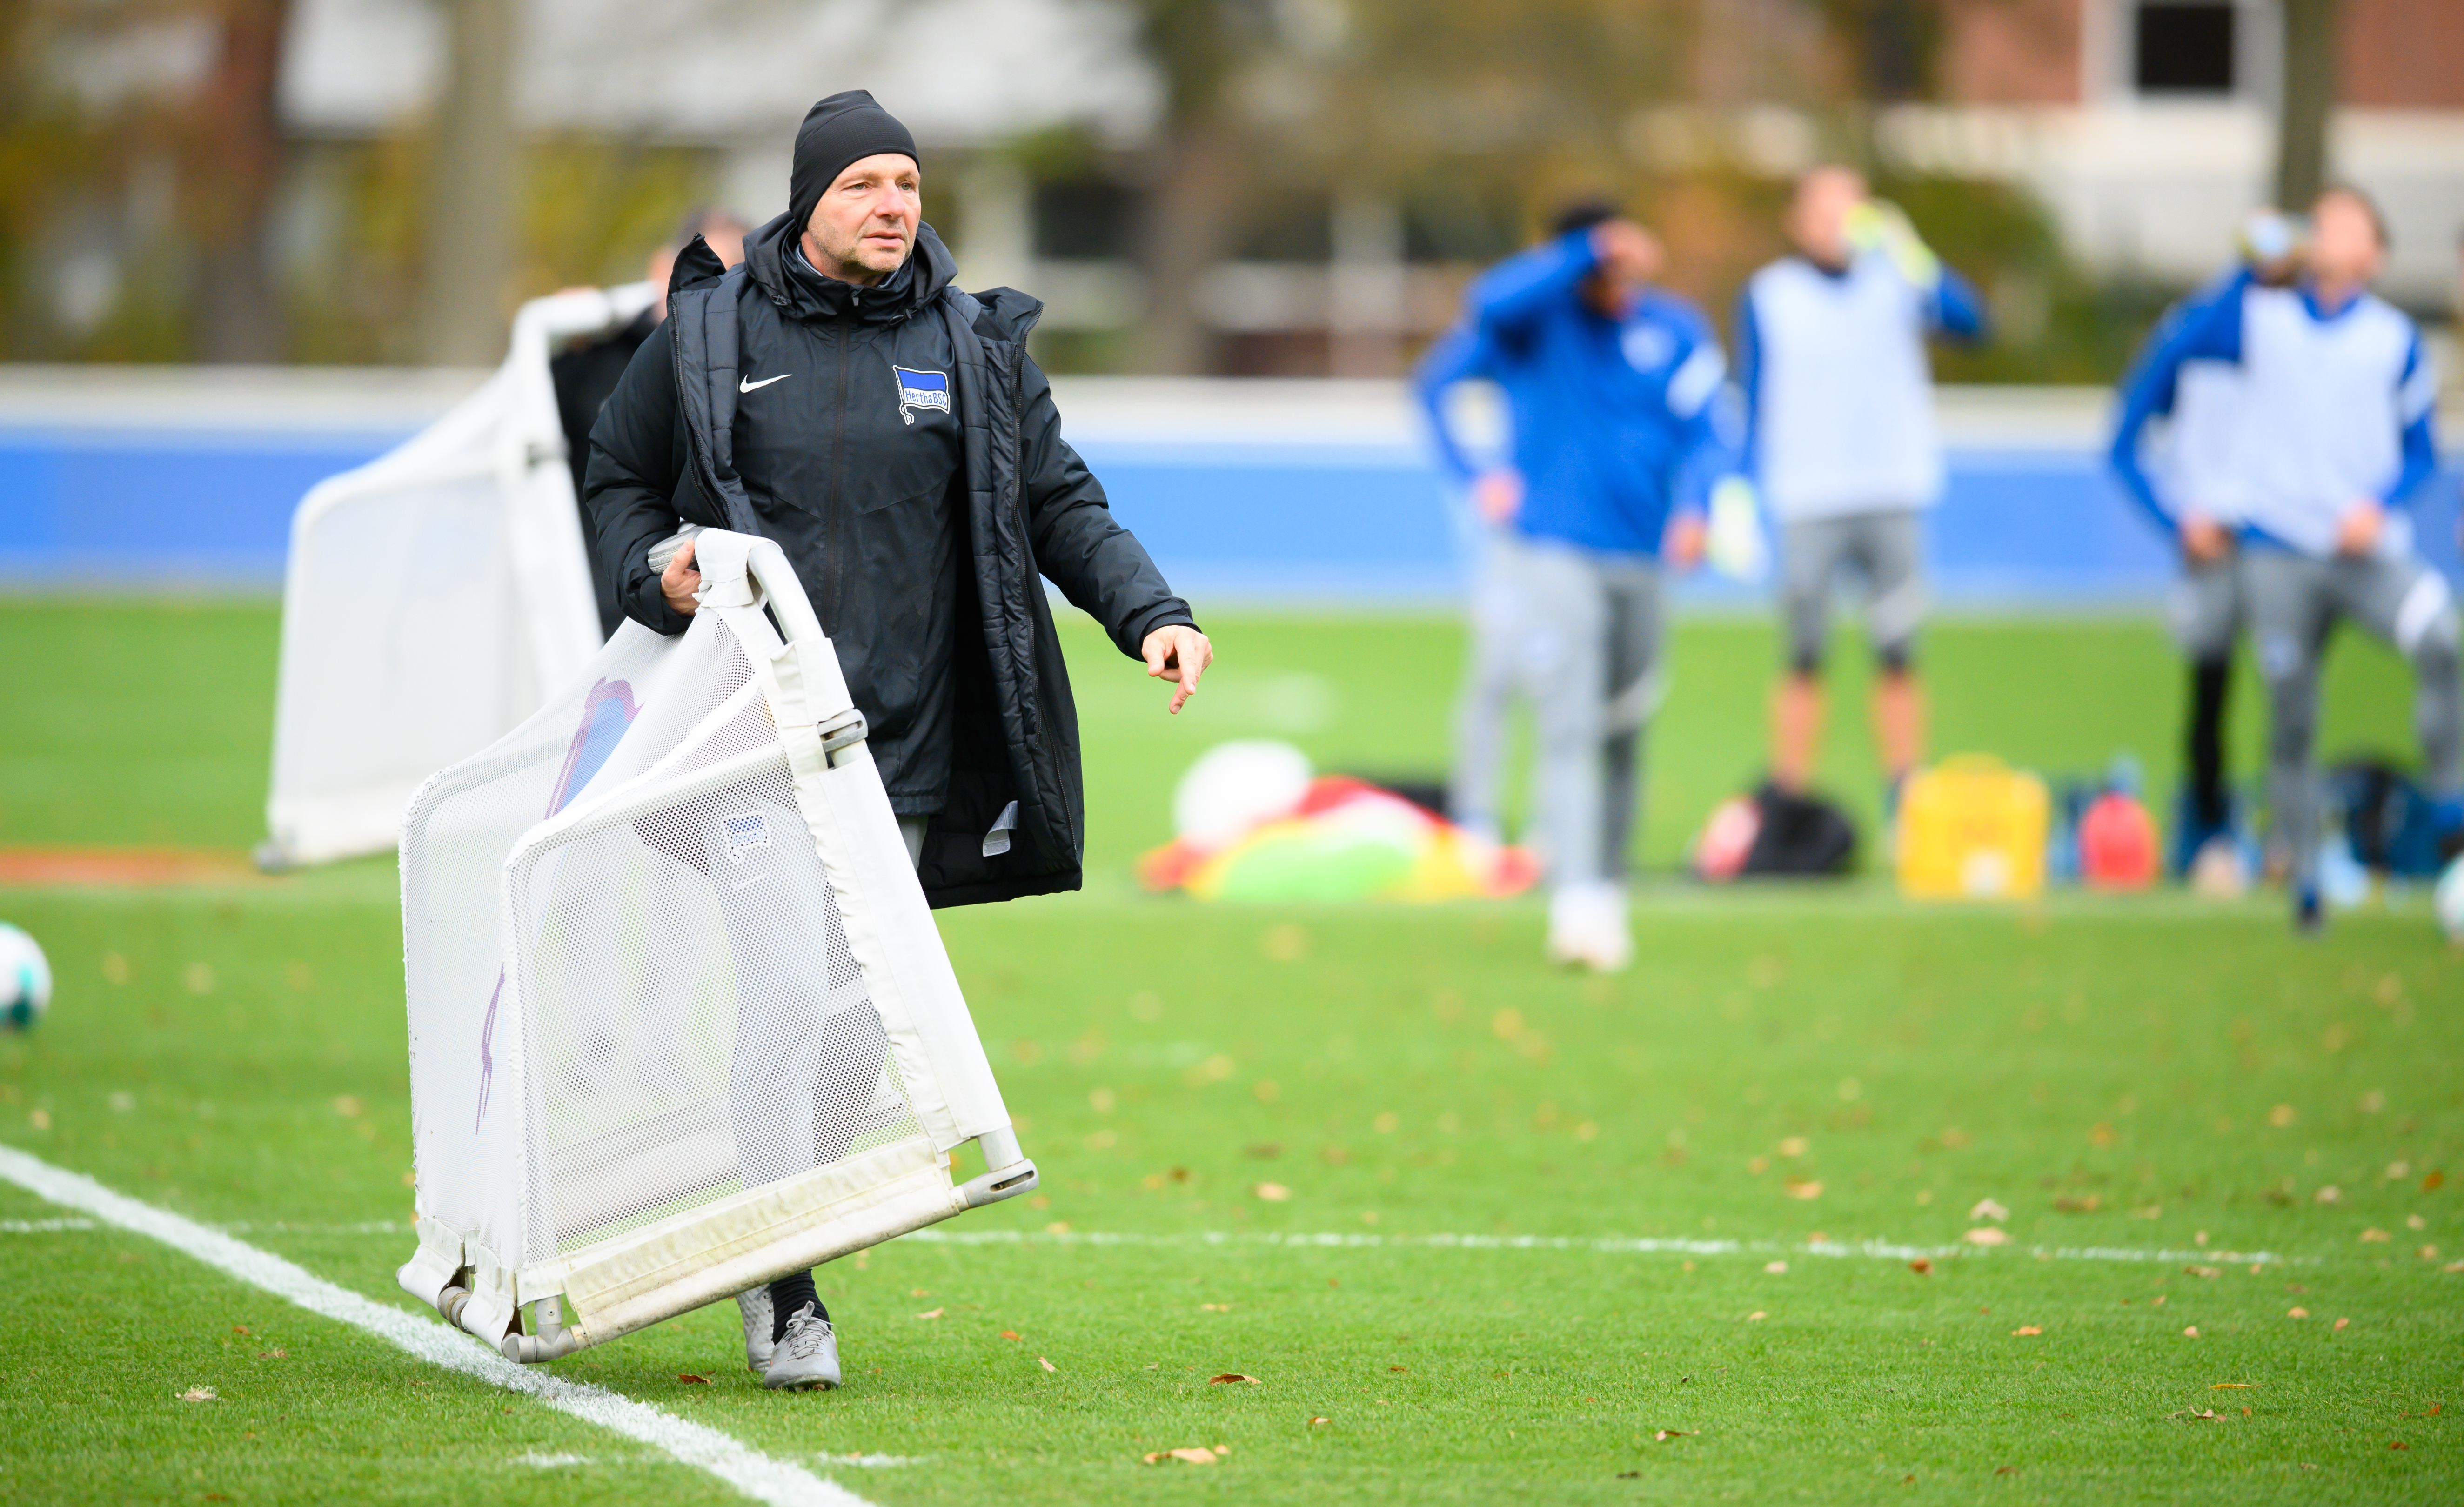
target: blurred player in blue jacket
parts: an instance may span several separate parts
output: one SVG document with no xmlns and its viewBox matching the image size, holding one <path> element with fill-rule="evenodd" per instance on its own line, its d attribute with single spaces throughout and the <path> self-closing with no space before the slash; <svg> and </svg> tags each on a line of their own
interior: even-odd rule
<svg viewBox="0 0 2464 1507">
<path fill-rule="evenodd" d="M 2167 607 L 2168 624 L 2191 672 L 2185 753 L 2189 774 L 2176 821 L 2173 868 L 2204 892 L 2232 896 L 2246 887 L 2249 876 L 2235 837 L 2225 774 L 2224 726 L 2233 654 L 2243 619 L 2233 541 L 2243 517 L 2250 450 L 2243 432 L 2249 417 L 2242 370 L 2235 363 L 2197 358 L 2181 363 L 2170 393 L 2153 393 L 2150 414 L 2167 416 L 2160 444 L 2133 447 L 2132 466 L 2153 464 L 2150 486 L 2131 493 L 2178 547 L 2182 570 Z M 2301 227 L 2277 210 L 2252 215 L 2238 236 L 2240 258 L 2232 269 L 2167 311 L 2152 333 L 2141 365 L 2153 358 L 2182 326 L 2203 320 L 2216 302 L 2239 299 L 2248 282 L 2282 287 L 2299 275 Z M 2142 385 L 2136 368 L 2123 383 L 2126 392 Z"/>
<path fill-rule="evenodd" d="M 1628 838 L 1638 810 L 1641 732 L 1661 698 L 1664 608 L 1661 565 L 1688 568 L 1703 550 L 1703 495 L 1732 463 L 1718 422 L 1727 368 L 1715 336 L 1694 307 L 1651 285 L 1663 261 L 1658 241 L 1608 203 L 1592 201 L 1562 212 L 1551 239 L 1492 268 L 1468 291 L 1468 323 L 1481 364 L 1504 390 L 1513 426 L 1509 460 L 1471 481 L 1486 514 L 1511 523 L 1515 547 L 1496 557 L 1520 607 L 1538 730 L 1541 795 L 1551 892 L 1549 953 L 1559 961 L 1611 971 L 1631 961 L 1623 883 Z"/>
<path fill-rule="evenodd" d="M 1467 831 L 1491 842 L 1503 841 L 1500 792 L 1507 718 L 1514 698 L 1531 694 L 1527 667 L 1532 657 L 1518 573 L 1508 557 L 1519 547 L 1511 522 L 1513 498 L 1503 455 L 1489 446 L 1477 455 L 1459 434 L 1448 404 L 1458 384 L 1494 380 L 1492 354 L 1474 324 L 1456 324 L 1432 344 L 1414 372 L 1414 392 L 1424 411 L 1439 458 L 1461 501 L 1454 521 L 1469 580 L 1470 643 L 1463 684 L 1456 710 L 1455 753 L 1448 791 L 1448 815 Z M 1526 828 L 1537 825 L 1527 812 Z"/>
<path fill-rule="evenodd" d="M 2295 287 L 2270 288 L 2249 280 L 2169 327 L 2132 374 L 2111 454 L 2118 472 L 2146 507 L 2160 509 L 2156 486 L 2138 457 L 2138 435 L 2150 417 L 2171 404 L 2184 366 L 2202 360 L 2231 364 L 2242 372 L 2244 461 L 2238 562 L 2242 600 L 2271 699 L 2270 806 L 2289 850 L 2295 924 L 2305 931 L 2319 926 L 2317 789 L 2311 765 L 2321 656 L 2337 623 L 2348 617 L 2394 646 L 2416 671 L 2416 721 L 2436 824 L 2449 843 L 2464 833 L 2464 702 L 2459 701 L 2458 619 L 2449 583 L 2415 553 L 2406 502 L 2435 475 L 2435 376 L 2412 321 L 2367 290 L 2386 261 L 2386 233 L 2375 207 L 2357 189 L 2332 188 L 2313 206 L 2304 274 Z"/>
<path fill-rule="evenodd" d="M 1736 322 L 1740 386 L 1746 404 L 1746 463 L 1778 532 L 1788 670 L 1773 696 L 1771 773 L 1782 788 L 1802 792 L 1812 781 L 1824 710 L 1820 674 L 1834 578 L 1852 570 L 1865 586 L 1868 634 L 1881 670 L 1874 688 L 1874 721 L 1891 799 L 1924 754 L 1924 707 L 1913 667 L 1913 639 L 1925 609 L 1920 514 L 1939 499 L 1945 475 L 1925 341 L 1936 334 L 1973 340 L 1983 336 L 1984 311 L 1973 288 L 1928 251 L 1899 211 L 1870 200 L 1861 175 L 1837 166 L 1816 167 L 1799 179 L 1784 226 L 1796 253 L 1757 271 L 1740 298 Z"/>
</svg>

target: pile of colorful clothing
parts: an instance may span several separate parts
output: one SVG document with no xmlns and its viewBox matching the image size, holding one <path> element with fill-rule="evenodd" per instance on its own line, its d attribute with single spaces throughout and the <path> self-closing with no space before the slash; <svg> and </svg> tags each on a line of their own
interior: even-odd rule
<svg viewBox="0 0 2464 1507">
<path fill-rule="evenodd" d="M 1182 835 L 1140 858 L 1139 880 L 1153 891 L 1182 889 L 1199 898 L 1264 902 L 1374 900 L 1429 901 L 1517 895 L 1538 877 L 1538 863 L 1529 852 L 1485 841 L 1394 791 L 1348 775 L 1310 776 L 1305 758 L 1287 745 L 1251 742 L 1222 745 L 1205 755 L 1184 779 L 1176 800 L 1176 825 Z"/>
</svg>

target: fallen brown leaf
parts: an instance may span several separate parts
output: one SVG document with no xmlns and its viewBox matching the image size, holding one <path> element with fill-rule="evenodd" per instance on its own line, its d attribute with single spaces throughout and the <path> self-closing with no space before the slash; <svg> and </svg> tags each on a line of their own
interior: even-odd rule
<svg viewBox="0 0 2464 1507">
<path fill-rule="evenodd" d="M 231 1332 L 238 1335 L 246 1336 L 251 1334 L 251 1330 L 247 1326 L 234 1324 L 231 1328 Z"/>
<path fill-rule="evenodd" d="M 1930 1258 L 1920 1256 L 1911 1260 L 1908 1264 L 1910 1270 L 1920 1275 L 1929 1274 L 1933 1268 Z"/>
<path fill-rule="evenodd" d="M 1971 1208 L 1969 1216 L 1971 1220 L 1990 1219 L 1998 1223 L 2007 1222 L 2011 1212 L 2008 1208 L 1992 1198 L 1988 1197 L 1978 1201 Z"/>
<path fill-rule="evenodd" d="M 1289 1201 L 1293 1195 L 1287 1186 L 1271 1182 L 1262 1182 L 1252 1188 L 1252 1195 L 1263 1201 L 1279 1203 Z"/>
<path fill-rule="evenodd" d="M 1998 1468 L 1995 1473 L 1997 1475 L 2017 1474 L 2017 1467 L 2011 1465 L 2006 1465 Z"/>
<path fill-rule="evenodd" d="M 1201 1447 L 1184 1447 L 1159 1452 L 1150 1452 L 1143 1456 L 1144 1463 L 1157 1464 L 1167 1459 L 1177 1460 L 1195 1465 L 1211 1465 L 1218 1462 L 1218 1455 L 1211 1450 Z"/>
<path fill-rule="evenodd" d="M 1323 1415 L 1313 1416 L 1309 1422 L 1311 1427 L 1320 1426 L 1329 1424 L 1331 1420 Z"/>
<path fill-rule="evenodd" d="M 1254 1385 L 1262 1385 L 1259 1378 L 1240 1373 L 1225 1372 L 1209 1377 L 1209 1385 L 1247 1384 Z"/>
<path fill-rule="evenodd" d="M 1655 1431 L 1655 1442 L 1664 1442 L 1673 1438 L 1695 1436 L 1698 1431 L 1661 1429 Z"/>
<path fill-rule="evenodd" d="M 2388 1449 L 2395 1451 L 2404 1451 L 2409 1448 L 2404 1441 L 2397 1440 L 2389 1442 Z"/>
<path fill-rule="evenodd" d="M 1764 1269 L 1765 1273 L 1771 1274 L 1784 1274 L 1789 1269 L 1788 1263 L 1784 1260 L 1775 1260 L 1766 1263 Z"/>
<path fill-rule="evenodd" d="M 1972 1244 L 1990 1247 L 2006 1244 L 2010 1238 L 2006 1230 L 1988 1226 L 1970 1229 L 1965 1232 L 1964 1239 Z"/>
<path fill-rule="evenodd" d="M 2252 1389 L 2255 1384 L 2240 1383 L 2220 1383 L 2211 1385 L 2211 1389 Z"/>
<path fill-rule="evenodd" d="M 2287 1310 L 2287 1317 L 2296 1319 L 2300 1319 L 2308 1318 L 2309 1314 L 2306 1308 L 2297 1306 Z"/>
<path fill-rule="evenodd" d="M 2433 1169 L 2424 1176 L 2420 1185 L 2423 1191 L 2434 1191 L 2444 1185 L 2445 1178 L 2442 1170 Z"/>
<path fill-rule="evenodd" d="M 2349 1319 L 2340 1317 L 2332 1326 L 2333 1330 L 2340 1332 L 2348 1326 L 2350 1322 Z"/>
<path fill-rule="evenodd" d="M 2220 1268 L 2211 1266 L 2191 1265 L 2183 1268 L 2184 1274 L 2205 1278 L 2214 1278 L 2220 1274 Z"/>
<path fill-rule="evenodd" d="M 1021 1340 L 1021 1336 L 1015 1330 L 1002 1330 L 1000 1337 L 1014 1341 Z"/>
<path fill-rule="evenodd" d="M 1058 1369 L 1045 1357 L 1038 1356 L 1038 1361 L 1043 1369 L 1048 1372 L 1054 1372 Z"/>
<path fill-rule="evenodd" d="M 2195 1325 L 2186 1326 L 2182 1332 L 2185 1338 L 2199 1338 L 2199 1330 Z"/>
<path fill-rule="evenodd" d="M 711 1378 L 706 1375 L 691 1373 L 679 1373 L 676 1380 L 681 1384 L 708 1385 L 711 1382 Z"/>
<path fill-rule="evenodd" d="M 916 1319 L 936 1319 L 944 1316 L 946 1309 L 942 1307 L 936 1307 L 935 1309 L 919 1313 L 914 1316 Z"/>
<path fill-rule="evenodd" d="M 1802 1200 L 1812 1200 L 1820 1196 L 1824 1186 L 1821 1181 L 1796 1178 L 1792 1177 L 1784 1182 L 1784 1190 L 1788 1196 Z"/>
<path fill-rule="evenodd" d="M 1765 1311 L 1752 1311 L 1745 1317 L 1747 1321 L 1758 1321 L 1763 1319 L 1767 1317 Z"/>
<path fill-rule="evenodd" d="M 2207 1409 L 2182 1409 L 2167 1415 L 2168 1419 L 2187 1421 L 2221 1421 L 2211 1407 Z"/>
<path fill-rule="evenodd" d="M 2374 1228 L 2365 1228 L 2359 1236 L 2360 1241 L 2365 1243 L 2381 1243 L 2389 1241 L 2392 1237 L 2388 1231 Z"/>
<path fill-rule="evenodd" d="M 1210 1303 L 1199 1304 L 1200 1312 L 1230 1312 L 1233 1305 L 1226 1303 Z"/>
<path fill-rule="evenodd" d="M 2032 1325 L 2024 1325 L 2010 1331 L 2013 1337 L 2028 1337 L 2038 1336 L 2043 1333 L 2041 1326 Z"/>
<path fill-rule="evenodd" d="M 179 1395 L 179 1400 L 192 1402 L 218 1401 L 216 1390 L 210 1386 L 193 1385 Z"/>
</svg>

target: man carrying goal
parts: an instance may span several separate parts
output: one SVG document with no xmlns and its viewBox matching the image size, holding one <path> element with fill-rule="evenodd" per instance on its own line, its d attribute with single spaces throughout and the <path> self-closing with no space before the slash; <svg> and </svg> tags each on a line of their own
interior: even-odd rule
<svg viewBox="0 0 2464 1507">
<path fill-rule="evenodd" d="M 847 91 L 814 104 L 796 136 L 787 212 L 746 236 L 743 263 L 730 270 L 699 240 L 677 258 L 667 318 L 645 343 L 593 428 L 585 491 L 600 583 L 629 617 L 666 634 L 687 628 L 699 581 L 690 539 L 657 564 L 650 550 L 687 524 L 760 532 L 782 545 L 834 646 L 926 897 L 939 907 L 1077 888 L 1085 834 L 1074 705 L 1040 574 L 1101 624 L 1120 650 L 1175 685 L 1169 710 L 1177 713 L 1212 658 L 1211 646 L 1136 540 L 1111 518 L 1102 487 L 1064 438 L 1047 381 L 1023 350 L 1041 305 L 1011 289 L 960 293 L 952 257 L 921 214 L 921 174 L 912 135 L 864 91 Z M 749 1363 L 772 1388 L 834 1387 L 840 1379 L 835 1333 L 807 1271 L 740 1295 Z"/>
</svg>

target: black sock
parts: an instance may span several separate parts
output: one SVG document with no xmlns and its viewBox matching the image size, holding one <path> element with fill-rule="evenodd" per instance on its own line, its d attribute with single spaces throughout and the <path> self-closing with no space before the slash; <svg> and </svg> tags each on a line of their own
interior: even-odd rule
<svg viewBox="0 0 2464 1507">
<path fill-rule="evenodd" d="M 2222 830 L 2229 814 L 2224 781 L 2224 713 L 2231 670 L 2230 661 L 2202 661 L 2191 666 L 2192 711 L 2187 736 L 2193 812 L 2202 828 L 2211 831 Z"/>
<path fill-rule="evenodd" d="M 819 1301 L 811 1271 L 807 1270 L 770 1283 L 768 1289 L 773 1307 L 773 1343 L 783 1341 L 788 1320 L 808 1304 L 814 1307 L 819 1318 L 826 1322 L 828 1315 Z"/>
</svg>

